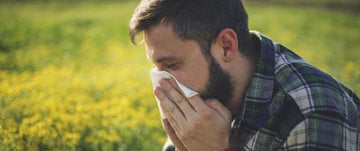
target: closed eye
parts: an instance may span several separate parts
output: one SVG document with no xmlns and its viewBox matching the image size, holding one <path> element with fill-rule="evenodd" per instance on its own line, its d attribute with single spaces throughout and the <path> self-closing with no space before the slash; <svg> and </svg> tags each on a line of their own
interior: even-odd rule
<svg viewBox="0 0 360 151">
<path fill-rule="evenodd" d="M 170 64 L 166 64 L 166 68 L 171 69 L 176 69 L 176 68 L 178 64 L 176 63 L 172 63 Z"/>
</svg>

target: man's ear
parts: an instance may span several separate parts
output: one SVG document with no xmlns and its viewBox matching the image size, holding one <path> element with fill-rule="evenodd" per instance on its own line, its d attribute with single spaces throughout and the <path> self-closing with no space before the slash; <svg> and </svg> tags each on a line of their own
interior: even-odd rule
<svg viewBox="0 0 360 151">
<path fill-rule="evenodd" d="M 231 62 L 235 57 L 238 52 L 238 42 L 237 35 L 234 30 L 233 30 L 229 28 L 225 28 L 227 29 L 223 29 L 218 35 L 216 41 L 218 45 L 218 46 L 222 48 L 223 53 L 222 57 L 225 62 Z"/>
</svg>

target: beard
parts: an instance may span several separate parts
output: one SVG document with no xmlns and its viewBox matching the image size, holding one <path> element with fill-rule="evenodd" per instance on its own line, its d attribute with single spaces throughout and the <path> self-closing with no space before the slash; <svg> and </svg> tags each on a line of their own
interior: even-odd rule
<svg viewBox="0 0 360 151">
<path fill-rule="evenodd" d="M 206 85 L 206 87 L 205 91 L 201 94 L 201 98 L 206 99 L 214 98 L 219 100 L 224 106 L 227 106 L 230 102 L 230 100 L 233 94 L 234 89 L 231 80 L 229 73 L 221 68 L 221 67 L 217 62 L 212 56 L 210 56 L 209 67 L 209 79 Z"/>
</svg>

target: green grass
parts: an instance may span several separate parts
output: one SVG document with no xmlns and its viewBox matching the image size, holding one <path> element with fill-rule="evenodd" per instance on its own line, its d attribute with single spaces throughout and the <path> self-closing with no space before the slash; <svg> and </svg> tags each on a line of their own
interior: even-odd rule
<svg viewBox="0 0 360 151">
<path fill-rule="evenodd" d="M 92 2 L 0 3 L 0 108 L 0 148 L 7 150 L 113 150 L 159 150 L 166 136 L 162 130 L 156 105 L 152 95 L 148 71 L 152 66 L 146 59 L 143 46 L 133 46 L 128 39 L 127 30 L 128 21 L 136 5 L 136 1 L 116 2 Z M 258 30 L 295 51 L 311 63 L 342 81 L 358 94 L 360 93 L 360 73 L 356 66 L 360 64 L 359 42 L 360 38 L 360 19 L 354 14 L 314 7 L 298 7 L 271 5 L 263 5 L 247 3 L 251 29 Z"/>
<path fill-rule="evenodd" d="M 354 14 L 331 10 L 321 9 L 314 7 L 283 7 L 275 5 L 266 6 L 260 5 L 251 5 L 248 9 L 251 28 L 262 32 L 272 38 L 273 40 L 283 44 L 298 53 L 307 61 L 335 77 L 343 82 L 355 91 L 357 94 L 360 93 L 360 73 L 355 66 L 360 64 L 360 55 L 359 51 L 360 45 L 360 18 Z"/>
<path fill-rule="evenodd" d="M 124 3 L 112 5 L 107 3 L 77 3 L 47 3 L 23 4 L 19 3 L 13 4 L 3 5 L 0 12 L 2 23 L 0 30 L 0 50 L 4 56 L 1 60 L 0 67 L 10 70 L 37 69 L 50 64 L 61 65 L 70 63 L 79 65 L 79 64 L 87 66 L 90 62 L 95 64 L 113 61 L 112 59 L 119 60 L 116 58 L 107 58 L 108 53 L 101 51 L 110 44 L 120 44 L 130 49 L 128 53 L 135 49 L 129 46 L 129 41 L 127 37 L 127 23 L 134 7 L 134 3 Z M 15 53 L 21 51 L 24 56 L 20 58 L 15 58 Z M 41 47 L 49 51 L 46 52 L 36 52 L 43 51 L 33 47 Z"/>
</svg>

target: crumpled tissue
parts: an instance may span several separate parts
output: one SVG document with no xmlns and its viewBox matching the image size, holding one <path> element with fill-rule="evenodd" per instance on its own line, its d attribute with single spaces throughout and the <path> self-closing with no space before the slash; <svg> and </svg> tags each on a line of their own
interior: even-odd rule
<svg viewBox="0 0 360 151">
<path fill-rule="evenodd" d="M 178 86 L 187 98 L 191 98 L 190 97 L 200 94 L 197 92 L 192 90 L 181 83 L 177 80 L 176 79 L 174 76 L 169 73 L 165 71 L 160 71 L 155 69 L 151 69 L 150 71 L 150 75 L 152 82 L 154 88 L 159 86 L 159 81 L 164 78 L 169 79 L 172 77 L 176 82 Z"/>
</svg>

